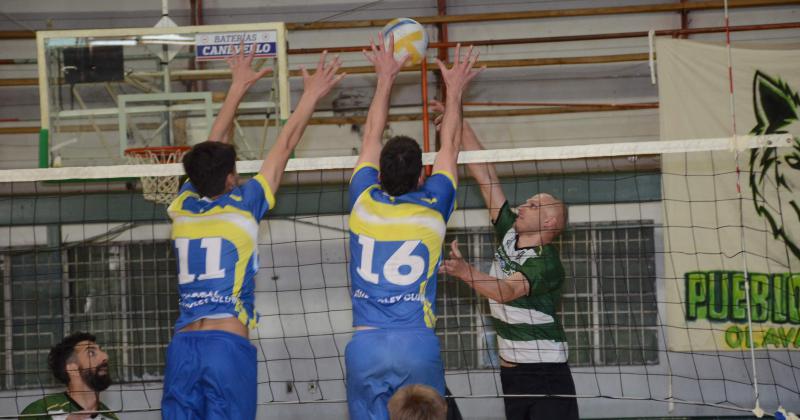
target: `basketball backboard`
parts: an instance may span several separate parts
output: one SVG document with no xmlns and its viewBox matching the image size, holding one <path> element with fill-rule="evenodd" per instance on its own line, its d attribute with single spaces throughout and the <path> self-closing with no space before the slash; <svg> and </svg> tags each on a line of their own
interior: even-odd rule
<svg viewBox="0 0 800 420">
<path fill-rule="evenodd" d="M 272 67 L 273 71 L 253 87 L 239 108 L 240 116 L 233 138 L 242 158 L 259 158 L 268 141 L 268 134 L 278 132 L 268 127 L 280 125 L 290 112 L 286 31 L 284 23 L 252 24 L 55 31 L 37 31 L 40 99 L 41 105 L 40 166 L 92 166 L 124 163 L 124 151 L 128 148 L 190 145 L 206 139 L 214 116 L 220 107 L 229 83 L 229 71 L 224 59 L 238 49 L 243 39 L 246 53 L 256 47 L 255 65 Z"/>
</svg>

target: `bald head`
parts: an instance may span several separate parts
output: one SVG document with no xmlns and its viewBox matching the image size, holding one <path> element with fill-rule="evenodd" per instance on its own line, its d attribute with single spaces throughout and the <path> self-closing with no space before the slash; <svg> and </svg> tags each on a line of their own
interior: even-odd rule
<svg viewBox="0 0 800 420">
<path fill-rule="evenodd" d="M 557 237 L 565 227 L 567 218 L 566 207 L 562 202 L 550 194 L 545 193 L 541 193 L 533 196 L 527 200 L 517 208 L 518 216 L 514 226 L 518 234 L 527 235 L 537 235 L 542 239 L 532 241 L 535 243 L 544 244 L 548 243 Z"/>
<path fill-rule="evenodd" d="M 562 202 L 550 194 L 545 193 L 541 193 L 533 196 L 531 199 L 537 198 L 545 220 L 552 219 L 553 221 L 553 225 L 548 227 L 559 232 L 563 230 L 565 226 L 567 217 L 567 208 Z"/>
</svg>

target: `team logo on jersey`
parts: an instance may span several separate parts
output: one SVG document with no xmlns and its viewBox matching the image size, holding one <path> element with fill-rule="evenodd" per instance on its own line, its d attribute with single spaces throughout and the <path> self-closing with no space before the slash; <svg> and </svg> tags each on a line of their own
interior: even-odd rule
<svg viewBox="0 0 800 420">
<path fill-rule="evenodd" d="M 752 149 L 750 159 L 750 169 L 749 182 L 756 213 L 768 222 L 773 238 L 781 240 L 796 259 L 800 257 L 800 246 L 796 228 L 789 229 L 800 225 L 800 194 L 795 190 L 800 189 L 800 137 L 794 137 L 793 147 L 787 148 L 776 148 Z M 753 83 L 753 100 L 757 124 L 749 134 L 760 135 L 790 133 L 789 126 L 795 132 L 800 132 L 800 98 L 797 92 L 779 78 L 773 78 L 757 70 Z"/>
</svg>

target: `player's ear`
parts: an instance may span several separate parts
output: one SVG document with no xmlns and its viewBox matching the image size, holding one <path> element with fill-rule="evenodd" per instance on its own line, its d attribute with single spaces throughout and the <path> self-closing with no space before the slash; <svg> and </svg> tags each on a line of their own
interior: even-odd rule
<svg viewBox="0 0 800 420">
<path fill-rule="evenodd" d="M 68 377 L 76 376 L 80 376 L 80 367 L 77 361 L 77 357 L 71 357 L 65 364 L 65 371 Z"/>
<path fill-rule="evenodd" d="M 425 168 L 423 167 L 420 172 L 418 179 L 418 185 L 417 183 L 418 188 L 422 187 L 425 181 Z"/>
<path fill-rule="evenodd" d="M 227 175 L 226 180 L 225 187 L 226 185 L 226 191 L 230 191 L 231 190 L 237 186 L 237 175 L 235 171 Z"/>
</svg>

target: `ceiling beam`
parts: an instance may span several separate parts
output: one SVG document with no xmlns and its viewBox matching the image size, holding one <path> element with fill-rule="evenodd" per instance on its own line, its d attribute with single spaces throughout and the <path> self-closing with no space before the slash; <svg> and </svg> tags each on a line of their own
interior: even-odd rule
<svg viewBox="0 0 800 420">
<path fill-rule="evenodd" d="M 414 19 L 423 24 L 458 23 L 537 19 L 571 17 L 659 13 L 685 13 L 690 11 L 722 9 L 724 2 L 720 0 L 707 0 L 702 1 L 679 3 L 668 3 L 632 6 L 581 8 L 487 13 L 415 17 Z M 392 19 L 371 19 L 367 20 L 333 21 L 325 22 L 295 22 L 286 24 L 287 29 L 296 31 L 305 30 L 319 30 L 382 27 Z M 729 9 L 793 5 L 800 5 L 800 0 L 729 0 Z M 35 39 L 35 31 L 0 31 L 0 39 Z"/>
</svg>

